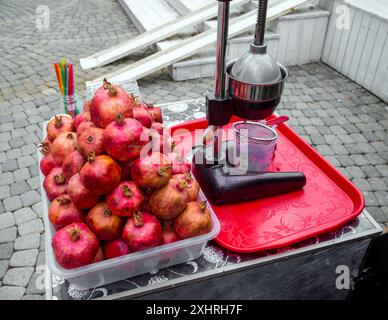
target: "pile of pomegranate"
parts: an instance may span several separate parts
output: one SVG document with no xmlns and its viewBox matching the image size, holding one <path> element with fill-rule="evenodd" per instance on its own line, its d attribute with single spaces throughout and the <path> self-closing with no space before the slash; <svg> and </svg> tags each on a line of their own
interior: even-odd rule
<svg viewBox="0 0 388 320">
<path fill-rule="evenodd" d="M 104 80 L 103 86 L 97 90 L 90 102 L 85 103 L 83 112 L 74 118 L 64 115 L 57 115 L 48 122 L 47 129 L 47 138 L 40 144 L 40 150 L 44 156 L 40 163 L 41 170 L 45 177 L 43 185 L 48 198 L 51 202 L 49 209 L 49 220 L 57 231 L 52 240 L 52 247 L 57 263 L 64 268 L 71 269 L 132 253 L 138 251 L 208 233 L 212 227 L 212 218 L 204 203 L 197 202 L 199 186 L 190 174 L 191 166 L 174 150 L 174 143 L 170 143 L 162 124 L 162 114 L 160 109 L 140 101 L 133 96 L 126 93 L 123 89 Z"/>
</svg>

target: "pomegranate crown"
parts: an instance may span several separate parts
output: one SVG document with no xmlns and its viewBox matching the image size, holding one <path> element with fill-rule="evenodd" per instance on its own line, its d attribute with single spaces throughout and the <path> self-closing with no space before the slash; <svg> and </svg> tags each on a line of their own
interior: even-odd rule
<svg viewBox="0 0 388 320">
<path fill-rule="evenodd" d="M 105 207 L 103 213 L 104 217 L 110 217 L 112 215 L 110 210 L 108 210 L 110 209 L 106 207 L 106 209 Z"/>
<path fill-rule="evenodd" d="M 125 197 L 131 197 L 132 195 L 132 191 L 130 189 L 128 185 L 123 185 L 121 188 L 122 192 Z"/>
<path fill-rule="evenodd" d="M 61 196 L 63 197 L 58 197 L 57 200 L 58 201 L 60 205 L 67 205 L 71 203 L 71 202 L 69 198 L 65 197 Z"/>
<path fill-rule="evenodd" d="M 77 228 L 75 227 L 70 230 L 70 237 L 71 241 L 76 242 L 80 239 L 80 234 L 81 236 L 80 230 Z"/>
<path fill-rule="evenodd" d="M 202 201 L 200 204 L 200 209 L 203 211 L 206 209 L 207 201 Z"/>
<path fill-rule="evenodd" d="M 59 129 L 61 128 L 63 124 L 62 117 L 62 116 L 55 115 L 54 117 L 55 125 L 56 128 Z"/>
<path fill-rule="evenodd" d="M 138 227 L 142 227 L 144 225 L 143 216 L 142 218 L 142 214 L 139 210 L 137 213 L 134 213 L 134 218 L 135 226 Z"/>
<path fill-rule="evenodd" d="M 187 188 L 187 181 L 185 180 L 180 181 L 177 185 L 177 188 L 180 190 L 185 190 L 183 189 Z"/>
<path fill-rule="evenodd" d="M 66 137 L 68 138 L 66 139 L 74 140 L 74 136 L 72 132 L 69 132 Z"/>
<path fill-rule="evenodd" d="M 168 172 L 171 167 L 170 165 L 167 165 L 160 167 L 159 172 L 158 171 L 159 176 L 167 176 L 168 174 Z"/>
<path fill-rule="evenodd" d="M 90 151 L 88 154 L 87 159 L 89 163 L 90 161 L 90 163 L 94 161 L 95 161 L 96 155 L 94 151 Z"/>
<path fill-rule="evenodd" d="M 121 125 L 125 124 L 124 123 L 125 118 L 123 113 L 118 113 L 115 118 L 115 120 L 116 124 Z"/>
<path fill-rule="evenodd" d="M 106 78 L 104 78 L 103 83 L 103 88 L 108 91 L 109 96 L 113 97 L 116 96 L 117 96 L 118 92 L 117 88 L 110 83 Z"/>
<path fill-rule="evenodd" d="M 45 156 L 47 156 L 49 154 L 50 148 L 49 143 L 46 141 L 42 141 L 38 146 L 38 150 Z"/>
<path fill-rule="evenodd" d="M 63 173 L 61 173 L 59 174 L 54 176 L 54 180 L 57 185 L 62 185 L 66 182 L 65 175 L 64 177 Z"/>
</svg>

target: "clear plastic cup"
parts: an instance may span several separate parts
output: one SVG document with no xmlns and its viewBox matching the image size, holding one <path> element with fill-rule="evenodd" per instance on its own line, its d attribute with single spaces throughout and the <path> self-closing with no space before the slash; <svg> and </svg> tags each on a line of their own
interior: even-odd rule
<svg viewBox="0 0 388 320">
<path fill-rule="evenodd" d="M 244 163 L 248 166 L 248 171 L 261 172 L 267 172 L 273 158 L 276 147 L 277 138 L 278 136 L 276 131 L 272 128 L 262 123 L 247 121 L 241 121 L 233 124 L 233 129 L 235 133 L 236 143 L 236 155 L 239 159 L 240 164 Z"/>
</svg>

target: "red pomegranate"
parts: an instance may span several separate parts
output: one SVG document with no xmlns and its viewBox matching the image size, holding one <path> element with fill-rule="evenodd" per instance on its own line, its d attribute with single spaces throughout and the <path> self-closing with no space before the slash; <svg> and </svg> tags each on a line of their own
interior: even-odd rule
<svg viewBox="0 0 388 320">
<path fill-rule="evenodd" d="M 66 269 L 71 269 L 90 264 L 96 256 L 99 246 L 99 241 L 92 231 L 91 232 L 85 223 L 75 222 L 58 231 L 52 239 L 52 247 L 57 263 L 62 267 Z"/>
<path fill-rule="evenodd" d="M 162 235 L 162 228 L 161 224 L 158 219 L 154 216 L 148 213 L 144 212 L 136 212 L 134 216 L 128 219 L 125 225 L 122 233 L 122 237 L 127 243 L 129 247 L 133 252 L 153 247 L 159 245 Z"/>
<path fill-rule="evenodd" d="M 151 126 L 151 130 L 152 129 L 156 131 L 161 135 L 165 134 L 164 133 L 164 129 L 162 124 L 158 122 L 153 122 Z"/>
<path fill-rule="evenodd" d="M 83 111 L 85 112 L 89 112 L 90 110 L 90 101 L 88 100 L 86 100 L 83 105 Z"/>
<path fill-rule="evenodd" d="M 77 146 L 79 153 L 86 159 L 88 155 L 92 150 L 96 155 L 100 155 L 104 153 L 103 143 L 103 139 L 104 129 L 99 128 L 95 127 L 90 127 L 92 128 L 85 129 L 81 135 L 79 136 Z"/>
<path fill-rule="evenodd" d="M 152 119 L 154 122 L 163 123 L 162 112 L 160 108 L 156 107 L 151 104 L 147 104 L 147 110 L 150 115 L 151 115 Z"/>
<path fill-rule="evenodd" d="M 168 183 L 163 187 L 161 189 L 157 190 L 151 194 L 149 200 L 149 204 L 151 211 L 154 215 L 160 219 L 165 220 L 169 220 L 174 218 L 180 214 L 186 207 L 189 200 L 188 194 L 186 190 L 186 181 L 179 181 L 175 179 L 170 179 Z"/>
<path fill-rule="evenodd" d="M 62 168 L 58 167 L 52 169 L 50 173 L 45 178 L 43 183 L 43 187 L 49 200 L 52 201 L 59 196 L 65 194 L 67 191 L 67 181 L 63 173 L 63 172 Z"/>
<path fill-rule="evenodd" d="M 130 217 L 136 212 L 140 210 L 143 202 L 144 201 L 144 197 L 141 190 L 137 187 L 135 183 L 131 181 L 124 181 L 117 186 L 112 192 L 107 195 L 106 200 L 109 208 L 113 214 L 122 217 Z"/>
<path fill-rule="evenodd" d="M 172 171 L 173 175 L 177 174 L 181 174 L 188 173 L 191 171 L 191 164 L 187 162 L 183 156 L 181 156 L 177 153 L 170 153 L 169 157 L 171 161 L 172 165 Z"/>
<path fill-rule="evenodd" d="M 130 171 L 132 166 L 132 162 L 128 161 L 123 161 L 125 162 L 119 162 L 119 164 L 122 170 L 122 179 L 123 181 L 127 181 L 131 180 L 131 178 Z"/>
<path fill-rule="evenodd" d="M 103 261 L 105 259 L 103 251 L 101 245 L 97 251 L 95 258 L 93 259 L 91 263 L 95 263 Z"/>
<path fill-rule="evenodd" d="M 54 200 L 51 204 L 49 210 L 49 219 L 52 224 L 56 230 L 62 229 L 64 227 L 74 222 L 83 222 L 84 218 L 83 214 L 71 201 L 70 197 L 67 195 L 61 195 Z"/>
<path fill-rule="evenodd" d="M 101 240 L 111 240 L 116 238 L 120 236 L 122 226 L 122 222 L 121 218 L 112 214 L 107 204 L 101 202 L 94 207 L 90 210 L 86 217 L 86 223 L 92 232 Z"/>
<path fill-rule="evenodd" d="M 83 209 L 88 209 L 94 207 L 99 201 L 99 196 L 94 194 L 85 187 L 82 183 L 78 173 L 73 175 L 68 182 L 67 192 L 71 200 L 78 208 Z"/>
<path fill-rule="evenodd" d="M 51 154 L 49 154 L 42 158 L 42 159 L 40 163 L 40 169 L 44 176 L 46 176 L 50 173 L 53 168 L 57 167 L 57 165 L 54 159 Z"/>
<path fill-rule="evenodd" d="M 110 157 L 105 155 L 101 155 L 96 157 L 92 151 L 88 157 L 88 161 L 83 167 L 80 172 L 80 176 L 82 184 L 90 191 L 97 195 L 102 195 L 110 192 L 120 183 L 121 177 L 121 169 L 119 165 Z"/>
<path fill-rule="evenodd" d="M 130 97 L 121 87 L 112 85 L 105 78 L 104 81 L 103 86 L 98 89 L 95 94 L 90 103 L 90 113 L 92 121 L 97 127 L 105 128 L 112 122 L 114 121 L 117 114 L 121 113 L 127 118 L 131 118 L 133 115 L 132 109 L 134 108 L 134 101 Z"/>
<path fill-rule="evenodd" d="M 75 133 L 73 132 L 62 132 L 64 133 L 60 133 L 54 141 L 51 146 L 51 152 L 54 159 L 59 166 L 61 166 L 66 157 L 75 150 L 76 150 L 77 142 L 77 137 Z"/>
<path fill-rule="evenodd" d="M 131 252 L 126 242 L 121 239 L 115 239 L 104 243 L 103 248 L 104 255 L 106 259 L 110 259 L 128 254 Z"/>
<path fill-rule="evenodd" d="M 185 181 L 186 183 L 186 190 L 188 194 L 189 198 L 189 201 L 196 201 L 199 193 L 200 187 L 198 183 L 194 178 L 191 173 L 184 173 L 186 174 L 181 174 L 173 175 L 172 179 L 173 178 L 179 181 Z"/>
<path fill-rule="evenodd" d="M 140 108 L 138 107 L 133 109 L 133 118 L 139 121 L 143 126 L 150 129 L 153 121 L 151 116 L 147 111 L 146 109 Z"/>
<path fill-rule="evenodd" d="M 74 123 L 76 131 L 77 131 L 80 124 L 86 121 L 91 121 L 90 113 L 85 111 L 77 115 L 74 119 Z"/>
<path fill-rule="evenodd" d="M 179 238 L 184 239 L 205 234 L 210 232 L 212 227 L 212 220 L 211 215 L 206 206 L 206 202 L 199 203 L 194 201 L 188 203 L 186 209 L 174 220 L 173 227 L 175 231 Z"/>
<path fill-rule="evenodd" d="M 64 174 L 67 179 L 69 179 L 74 175 L 80 172 L 80 171 L 82 167 L 85 163 L 85 161 L 81 154 L 77 151 L 74 151 L 68 155 L 65 159 L 62 164 L 62 169 Z"/>
<path fill-rule="evenodd" d="M 178 241 L 179 240 L 180 240 L 179 238 L 172 227 L 172 222 L 170 221 L 164 221 L 163 224 L 163 230 L 161 244 L 166 244 Z"/>
<path fill-rule="evenodd" d="M 64 115 L 57 115 L 48 122 L 46 130 L 47 130 L 47 137 L 49 141 L 49 142 L 53 142 L 59 134 L 66 132 L 70 132 L 74 131 L 74 121 L 70 116 Z"/>
<path fill-rule="evenodd" d="M 153 130 L 149 130 L 148 132 L 149 134 L 152 152 L 158 152 L 167 155 L 170 153 L 171 149 L 171 145 L 167 136 L 163 136 L 158 133 L 157 131 Z"/>
<path fill-rule="evenodd" d="M 142 135 L 144 127 L 136 119 L 125 119 L 123 114 L 117 114 L 116 120 L 107 126 L 103 135 L 103 145 L 109 155 L 118 160 L 123 161 L 133 160 L 139 157 L 142 147 L 149 141 L 142 141 Z"/>
<path fill-rule="evenodd" d="M 134 162 L 131 169 L 131 176 L 134 182 L 139 186 L 145 188 L 158 189 L 166 185 L 168 181 L 172 175 L 171 163 L 169 159 L 164 155 L 158 152 L 152 152 L 151 154 L 143 158 L 140 158 L 135 161 Z"/>
<path fill-rule="evenodd" d="M 77 137 L 80 137 L 84 131 L 90 128 L 95 127 L 93 122 L 89 121 L 85 121 L 83 122 L 78 126 L 77 131 Z"/>
</svg>

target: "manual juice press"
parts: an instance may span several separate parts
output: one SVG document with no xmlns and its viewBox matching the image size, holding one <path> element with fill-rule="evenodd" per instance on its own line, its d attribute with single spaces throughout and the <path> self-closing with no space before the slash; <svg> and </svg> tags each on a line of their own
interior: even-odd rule
<svg viewBox="0 0 388 320">
<path fill-rule="evenodd" d="M 194 151 L 192 171 L 208 199 L 215 205 L 243 201 L 288 192 L 302 188 L 306 183 L 306 176 L 300 172 L 266 172 L 266 166 L 260 162 L 269 162 L 268 156 L 275 150 L 277 134 L 275 130 L 259 121 L 268 117 L 273 113 L 280 101 L 284 85 L 288 75 L 287 69 L 275 61 L 267 51 L 264 39 L 266 17 L 268 0 L 258 0 L 258 15 L 254 40 L 251 44 L 249 51 L 238 59 L 230 62 L 226 66 L 226 51 L 228 36 L 230 0 L 218 0 L 217 60 L 215 78 L 215 93 L 206 97 L 207 117 L 209 126 L 204 133 Z M 232 124 L 237 139 L 233 141 L 223 141 L 223 127 L 229 123 L 233 115 L 247 120 Z M 206 143 L 211 136 L 212 143 Z"/>
</svg>

